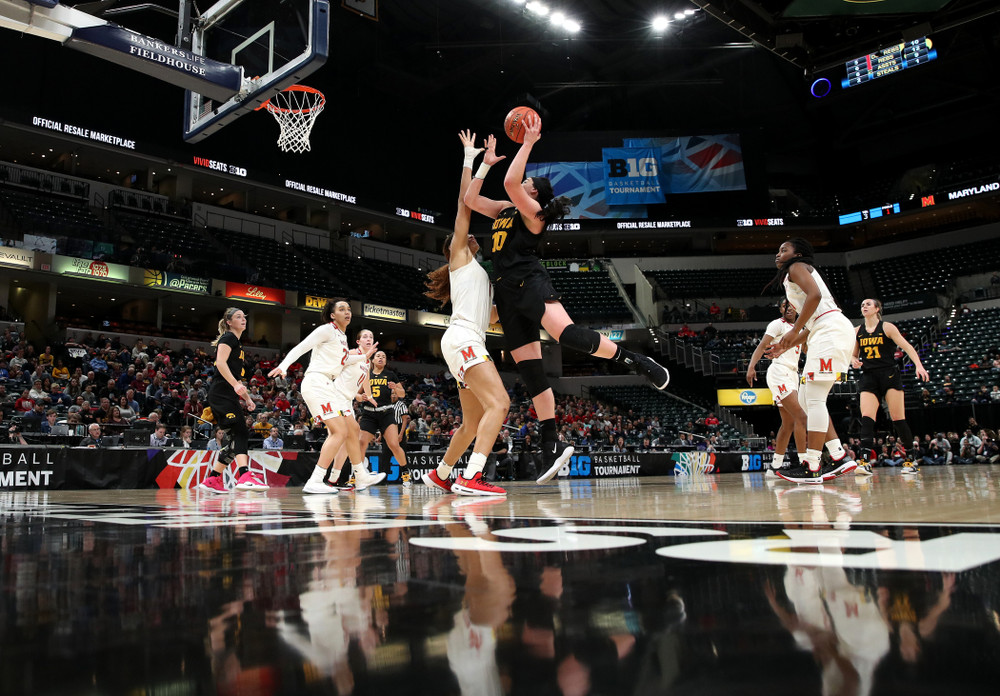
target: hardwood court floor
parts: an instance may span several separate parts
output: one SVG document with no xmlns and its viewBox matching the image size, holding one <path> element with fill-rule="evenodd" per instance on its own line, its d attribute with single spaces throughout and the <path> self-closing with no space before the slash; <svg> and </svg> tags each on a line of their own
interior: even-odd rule
<svg viewBox="0 0 1000 696">
<path fill-rule="evenodd" d="M 507 499 L 489 500 L 440 495 L 418 484 L 411 492 L 383 487 L 355 494 L 304 498 L 298 488 L 222 495 L 187 490 L 0 492 L 0 541 L 4 555 L 0 597 L 0 693 L 7 694 L 819 694 L 996 694 L 1000 672 L 1000 466 L 924 469 L 916 478 L 881 469 L 868 481 L 849 476 L 816 488 L 766 480 L 761 473 L 511 484 Z"/>
</svg>

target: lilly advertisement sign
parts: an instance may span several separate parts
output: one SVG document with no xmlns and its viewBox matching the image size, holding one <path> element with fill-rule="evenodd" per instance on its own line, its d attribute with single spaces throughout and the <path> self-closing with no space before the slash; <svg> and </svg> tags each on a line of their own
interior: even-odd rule
<svg viewBox="0 0 1000 696">
<path fill-rule="evenodd" d="M 228 298 L 235 298 L 259 302 L 285 304 L 285 290 L 278 289 L 255 285 L 249 285 L 231 282 L 226 282 L 225 295 Z"/>
</svg>

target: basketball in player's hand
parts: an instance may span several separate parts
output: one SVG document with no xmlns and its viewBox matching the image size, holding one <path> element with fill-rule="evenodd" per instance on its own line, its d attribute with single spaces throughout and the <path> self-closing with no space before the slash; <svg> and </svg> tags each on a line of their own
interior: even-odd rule
<svg viewBox="0 0 1000 696">
<path fill-rule="evenodd" d="M 507 114 L 504 124 L 504 131 L 510 139 L 517 143 L 523 143 L 525 130 L 525 124 L 524 122 L 528 115 L 533 115 L 541 121 L 537 113 L 532 108 L 525 106 L 519 106 L 514 108 Z"/>
</svg>

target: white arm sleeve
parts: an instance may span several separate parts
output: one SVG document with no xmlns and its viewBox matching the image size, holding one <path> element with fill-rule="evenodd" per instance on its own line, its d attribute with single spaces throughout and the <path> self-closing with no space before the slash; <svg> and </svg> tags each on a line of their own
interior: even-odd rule
<svg viewBox="0 0 1000 696">
<path fill-rule="evenodd" d="M 364 355 L 352 351 L 348 356 L 344 364 L 346 366 L 356 364 L 363 361 L 367 361 L 367 359 Z"/>
<path fill-rule="evenodd" d="M 278 366 L 283 372 L 287 373 L 288 367 L 295 362 L 303 355 L 322 343 L 332 339 L 331 332 L 333 330 L 331 324 L 325 324 L 316 328 L 302 341 L 290 350 L 288 354 L 281 362 Z"/>
</svg>

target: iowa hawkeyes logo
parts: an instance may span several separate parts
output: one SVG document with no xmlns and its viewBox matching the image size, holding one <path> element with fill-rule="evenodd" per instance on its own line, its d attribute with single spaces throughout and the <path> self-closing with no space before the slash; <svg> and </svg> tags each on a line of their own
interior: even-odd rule
<svg viewBox="0 0 1000 696">
<path fill-rule="evenodd" d="M 226 416 L 227 419 L 235 419 L 236 417 L 237 416 L 233 413 L 227 413 Z"/>
</svg>

